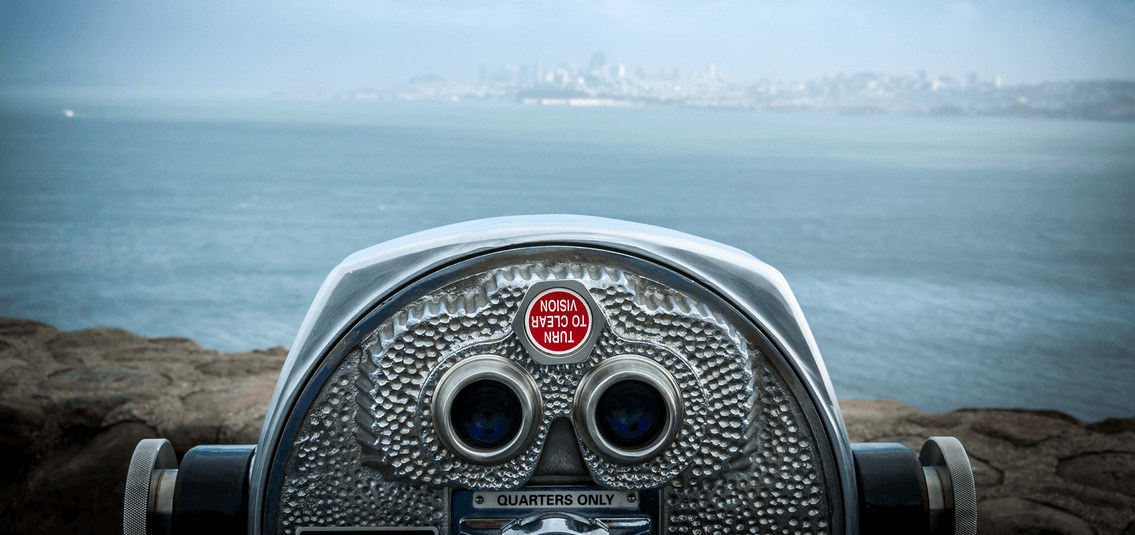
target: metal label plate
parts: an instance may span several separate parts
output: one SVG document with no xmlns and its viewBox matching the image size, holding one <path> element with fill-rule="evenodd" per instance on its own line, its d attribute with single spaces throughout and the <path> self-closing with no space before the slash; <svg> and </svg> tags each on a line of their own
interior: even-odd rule
<svg viewBox="0 0 1135 535">
<path fill-rule="evenodd" d="M 573 490 L 543 489 L 541 490 L 509 491 L 496 491 L 474 492 L 473 509 L 479 509 L 634 509 L 638 507 L 638 492 L 598 490 Z"/>
</svg>

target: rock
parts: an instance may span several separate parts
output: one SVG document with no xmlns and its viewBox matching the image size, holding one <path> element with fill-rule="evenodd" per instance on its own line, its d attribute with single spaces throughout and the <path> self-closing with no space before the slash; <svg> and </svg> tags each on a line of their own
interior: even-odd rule
<svg viewBox="0 0 1135 535">
<path fill-rule="evenodd" d="M 1038 411 L 1032 412 L 1016 410 L 987 411 L 983 419 L 972 426 L 974 430 L 985 435 L 1007 441 L 1017 447 L 1029 447 L 1048 439 L 1068 436 L 1082 432 L 1082 426 L 1078 420 L 1057 411 Z"/>
<path fill-rule="evenodd" d="M 1056 474 L 1067 479 L 1096 488 L 1118 492 L 1135 498 L 1135 453 L 1094 453 L 1079 456 L 1069 459 L 1061 460 L 1056 467 Z"/>
<path fill-rule="evenodd" d="M 1128 432 L 1135 433 L 1135 417 L 1125 418 L 1113 418 L 1115 417 L 1102 420 L 1098 422 L 1087 424 L 1086 428 L 1091 431 L 1109 434 Z"/>
<path fill-rule="evenodd" d="M 27 470 L 36 457 L 34 444 L 46 422 L 46 415 L 42 407 L 33 400 L 27 399 L 0 399 L 0 429 L 5 430 L 0 435 L 0 457 L 6 461 L 0 464 L 0 486 L 20 481 L 26 476 Z"/>
<path fill-rule="evenodd" d="M 53 334 L 56 330 L 54 327 L 37 321 L 14 318 L 0 318 L 0 336 L 10 337 L 18 337 L 24 339 L 30 339 L 36 337 L 41 331 Z M 5 340 L 6 346 L 11 344 Z"/>
<path fill-rule="evenodd" d="M 90 329 L 63 333 L 47 325 L 30 320 L 0 319 L 0 437 L 0 529 L 3 533 L 120 533 L 123 486 L 130 457 L 139 439 L 162 436 L 170 439 L 180 454 L 197 444 L 222 442 L 255 443 L 268 401 L 287 352 L 281 348 L 245 353 L 221 354 L 184 339 L 138 337 L 118 329 Z"/>
<path fill-rule="evenodd" d="M 155 376 L 134 368 L 117 366 L 92 366 L 73 369 L 53 374 L 48 378 L 47 385 L 52 388 L 77 390 L 90 390 L 123 389 L 138 390 L 156 385 L 167 385 L 169 381 L 163 377 Z"/>
<path fill-rule="evenodd" d="M 971 466 L 974 474 L 975 484 L 979 489 L 984 488 L 990 488 L 1004 483 L 1004 473 L 983 460 L 971 457 Z"/>
<path fill-rule="evenodd" d="M 113 533 L 120 530 L 125 481 L 123 467 L 128 465 L 134 448 L 140 440 L 157 436 L 153 429 L 139 423 L 127 423 L 114 426 L 97 435 L 86 444 L 61 451 L 50 460 L 37 466 L 28 479 L 25 506 L 59 513 L 45 518 L 14 518 L 18 532 L 69 533 Z"/>
<path fill-rule="evenodd" d="M 1017 498 L 1003 498 L 984 502 L 979 509 L 978 533 L 982 535 L 1094 535 L 1095 531 L 1086 521 L 1063 511 Z"/>
<path fill-rule="evenodd" d="M 63 407 L 58 414 L 59 418 L 57 423 L 64 432 L 83 432 L 82 429 L 97 429 L 102 427 L 107 415 L 131 399 L 128 394 L 114 392 L 103 395 L 94 395 L 80 394 L 62 399 Z"/>
<path fill-rule="evenodd" d="M 46 415 L 42 406 L 32 399 L 20 398 L 0 399 L 0 427 L 6 431 L 0 438 L 0 444 L 22 444 L 26 442 L 28 437 L 45 425 L 46 421 Z"/>
<path fill-rule="evenodd" d="M 840 403 L 846 426 L 852 441 L 860 442 L 879 441 L 893 441 L 885 440 L 908 434 L 903 432 L 911 426 L 905 424 L 908 419 L 924 415 L 921 411 L 914 407 L 898 401 L 890 400 L 848 400 Z"/>
</svg>

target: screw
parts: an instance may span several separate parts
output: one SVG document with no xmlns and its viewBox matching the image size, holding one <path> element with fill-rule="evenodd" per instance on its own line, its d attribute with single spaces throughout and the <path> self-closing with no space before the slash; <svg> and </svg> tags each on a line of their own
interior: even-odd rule
<svg viewBox="0 0 1135 535">
<path fill-rule="evenodd" d="M 482 496 L 476 496 L 474 499 L 475 503 L 478 504 L 483 504 L 484 500 L 484 497 Z"/>
<path fill-rule="evenodd" d="M 636 498 L 636 494 L 632 493 L 627 494 L 627 502 L 632 503 L 636 502 L 637 496 Z"/>
</svg>

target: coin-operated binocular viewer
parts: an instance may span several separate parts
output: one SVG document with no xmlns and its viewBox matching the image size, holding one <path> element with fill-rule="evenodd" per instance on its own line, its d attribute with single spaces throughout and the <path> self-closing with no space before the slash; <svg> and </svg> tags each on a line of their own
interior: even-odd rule
<svg viewBox="0 0 1135 535">
<path fill-rule="evenodd" d="M 976 494 L 966 451 L 954 437 L 931 437 L 918 455 L 900 444 L 850 444 L 828 374 L 795 298 L 780 273 L 738 249 L 652 226 L 589 217 L 545 216 L 490 219 L 436 229 L 378 245 L 349 256 L 329 275 L 304 321 L 273 394 L 258 445 L 199 446 L 187 451 L 179 466 L 166 440 L 144 440 L 135 450 L 126 484 L 125 533 L 381 534 L 777 534 L 976 533 Z"/>
</svg>

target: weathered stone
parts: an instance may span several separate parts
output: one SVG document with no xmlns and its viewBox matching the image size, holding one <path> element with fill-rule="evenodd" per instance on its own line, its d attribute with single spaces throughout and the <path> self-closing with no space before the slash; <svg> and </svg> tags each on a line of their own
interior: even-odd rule
<svg viewBox="0 0 1135 535">
<path fill-rule="evenodd" d="M 1094 535 L 1095 531 L 1086 521 L 1068 513 L 1054 508 L 1018 498 L 1004 498 L 979 502 L 979 518 L 978 533 L 982 535 Z"/>
<path fill-rule="evenodd" d="M 928 427 L 940 429 L 949 429 L 960 426 L 965 423 L 962 413 L 956 412 L 948 413 L 924 414 L 916 414 L 908 418 L 909 421 L 923 427 Z"/>
<path fill-rule="evenodd" d="M 143 371 L 132 368 L 115 366 L 91 366 L 64 371 L 52 375 L 48 378 L 47 386 L 51 388 L 76 390 L 127 389 L 137 390 L 156 384 L 164 385 L 169 382 L 160 376 L 156 377 Z"/>
<path fill-rule="evenodd" d="M 17 519 L 23 523 L 18 532 L 63 533 L 113 533 L 120 529 L 125 481 L 123 467 L 128 465 L 134 448 L 140 440 L 157 436 L 154 430 L 142 424 L 128 423 L 109 428 L 83 445 L 61 451 L 49 461 L 36 467 L 28 481 L 25 502 L 47 511 L 56 511 L 57 515 Z"/>
<path fill-rule="evenodd" d="M 21 444 L 26 443 L 26 436 L 40 429 L 46 424 L 46 415 L 41 404 L 35 400 L 26 398 L 9 398 L 0 400 L 0 429 L 4 429 L 6 433 L 0 434 L 0 443 L 7 444 L 17 443 Z"/>
<path fill-rule="evenodd" d="M 852 441 L 863 442 L 872 441 L 876 442 L 886 438 L 902 434 L 905 427 L 904 422 L 913 417 L 924 414 L 916 408 L 902 402 L 891 400 L 847 400 L 840 403 L 846 426 Z"/>
<path fill-rule="evenodd" d="M 62 429 L 67 430 L 74 428 L 101 428 L 108 414 L 131 399 L 129 395 L 121 393 L 109 393 L 105 395 L 89 395 L 81 394 L 63 399 L 63 409 L 58 412 L 58 424 Z"/>
<path fill-rule="evenodd" d="M 974 430 L 985 435 L 1007 441 L 1018 447 L 1028 447 L 1048 439 L 1070 436 L 1083 431 L 1078 421 L 1071 417 L 1056 411 L 1042 411 L 1032 412 L 1017 410 L 996 410 L 987 412 L 987 416 L 972 426 Z"/>
<path fill-rule="evenodd" d="M 11 370 L 22 366 L 26 366 L 26 363 L 15 359 L 0 359 L 0 374 L 7 374 Z M 4 346 L 0 347 L 0 351 L 2 351 L 10 348 L 9 344 L 0 341 Z"/>
<path fill-rule="evenodd" d="M 266 406 L 286 354 L 283 349 L 223 355 L 185 339 L 143 338 L 118 329 L 90 329 L 66 333 L 36 322 L 0 318 L 0 357 L 6 366 L 0 388 L 0 451 L 5 461 L 0 469 L 0 533 L 113 533 L 120 530 L 122 489 L 129 458 L 139 439 L 155 436 L 168 437 L 180 453 L 197 444 L 224 442 L 253 443 L 257 438 Z M 203 374 L 199 368 L 215 371 Z"/>
<path fill-rule="evenodd" d="M 281 370 L 280 366 L 276 364 L 275 358 L 286 357 L 287 351 L 283 348 L 276 347 L 269 350 L 258 350 L 251 353 L 272 357 L 272 360 L 256 359 L 239 359 L 213 360 L 202 363 L 196 367 L 202 374 L 220 377 L 243 376 L 270 373 L 276 376 Z"/>
<path fill-rule="evenodd" d="M 0 465 L 0 486 L 22 480 L 26 475 L 28 468 L 37 455 L 34 445 L 46 424 L 46 415 L 41 406 L 31 399 L 14 398 L 0 400 L 0 438 L 0 458 L 5 459 Z"/>
<path fill-rule="evenodd" d="M 1088 430 L 1100 433 L 1114 434 L 1125 432 L 1135 433 L 1135 417 L 1121 418 L 1114 417 L 1091 423 L 1085 426 Z"/>
<path fill-rule="evenodd" d="M 970 460 L 973 471 L 975 481 L 975 485 L 979 488 L 987 488 L 1002 484 L 1004 479 L 1004 473 L 986 462 L 971 456 Z"/>
<path fill-rule="evenodd" d="M 1118 492 L 1130 496 L 1135 496 L 1135 453 L 1096 453 L 1078 456 L 1070 459 L 1061 460 L 1056 467 L 1056 473 L 1062 477 L 1091 487 Z"/>
<path fill-rule="evenodd" d="M 53 333 L 57 330 L 50 325 L 32 320 L 16 318 L 0 318 L 0 336 L 9 336 L 23 338 L 33 337 L 43 332 Z"/>
</svg>

